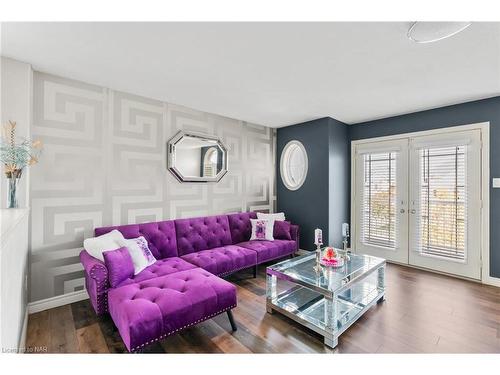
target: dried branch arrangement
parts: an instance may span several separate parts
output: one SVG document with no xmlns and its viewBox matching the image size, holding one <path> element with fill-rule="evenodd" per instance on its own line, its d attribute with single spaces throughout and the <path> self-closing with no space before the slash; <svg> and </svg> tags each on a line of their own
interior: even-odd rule
<svg viewBox="0 0 500 375">
<path fill-rule="evenodd" d="M 42 146 L 42 142 L 40 140 L 32 141 L 25 139 L 17 139 L 15 134 L 16 130 L 16 122 L 10 121 L 2 127 L 2 138 L 0 142 L 0 161 L 4 166 L 4 170 L 7 178 L 20 178 L 23 168 L 29 165 L 32 165 L 38 162 Z"/>
</svg>

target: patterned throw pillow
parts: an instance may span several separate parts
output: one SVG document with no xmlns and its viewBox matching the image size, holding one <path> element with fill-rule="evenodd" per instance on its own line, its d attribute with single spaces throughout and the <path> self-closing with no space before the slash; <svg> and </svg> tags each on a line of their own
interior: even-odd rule
<svg viewBox="0 0 500 375">
<path fill-rule="evenodd" d="M 134 275 L 136 275 L 148 266 L 155 263 L 156 259 L 151 252 L 148 246 L 147 240 L 142 236 L 136 238 L 130 239 L 125 239 L 120 241 L 120 245 L 127 248 L 131 256 L 134 266 Z"/>
<path fill-rule="evenodd" d="M 252 232 L 250 240 L 267 240 L 272 241 L 274 240 L 273 233 L 273 229 L 274 221 L 263 219 L 250 219 L 252 227 Z"/>
</svg>

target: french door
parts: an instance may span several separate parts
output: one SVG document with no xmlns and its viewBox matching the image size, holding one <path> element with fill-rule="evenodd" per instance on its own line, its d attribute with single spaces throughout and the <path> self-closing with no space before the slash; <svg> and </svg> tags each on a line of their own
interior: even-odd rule
<svg viewBox="0 0 500 375">
<path fill-rule="evenodd" d="M 355 237 L 355 252 L 378 256 L 395 262 L 408 263 L 408 216 L 406 212 L 408 203 L 408 181 L 407 177 L 408 153 L 408 139 L 361 144 L 355 148 L 355 197 L 354 201 L 356 212 Z"/>
<path fill-rule="evenodd" d="M 355 251 L 382 257 L 390 261 L 407 264 L 476 279 L 481 279 L 481 130 L 468 130 L 436 135 L 416 136 L 387 141 L 362 143 L 355 146 L 354 197 L 355 220 L 354 243 Z"/>
</svg>

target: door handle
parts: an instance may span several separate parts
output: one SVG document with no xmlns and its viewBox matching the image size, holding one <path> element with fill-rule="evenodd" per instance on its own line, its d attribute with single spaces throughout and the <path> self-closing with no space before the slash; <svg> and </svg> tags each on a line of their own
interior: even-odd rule
<svg viewBox="0 0 500 375">
<path fill-rule="evenodd" d="M 410 214 L 415 214 L 416 212 L 415 208 L 414 210 L 413 208 L 410 212 L 412 213 Z"/>
<path fill-rule="evenodd" d="M 405 209 L 401 208 L 403 209 L 400 209 L 400 213 L 403 214 L 405 213 Z"/>
</svg>

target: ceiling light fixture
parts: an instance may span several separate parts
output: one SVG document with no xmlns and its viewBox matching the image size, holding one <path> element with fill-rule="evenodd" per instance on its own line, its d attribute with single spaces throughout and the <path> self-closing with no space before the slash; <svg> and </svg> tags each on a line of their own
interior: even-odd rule
<svg viewBox="0 0 500 375">
<path fill-rule="evenodd" d="M 470 26 L 472 22 L 413 22 L 407 33 L 407 37 L 411 40 L 417 43 L 429 43 L 434 42 L 448 38 L 464 30 Z"/>
</svg>

